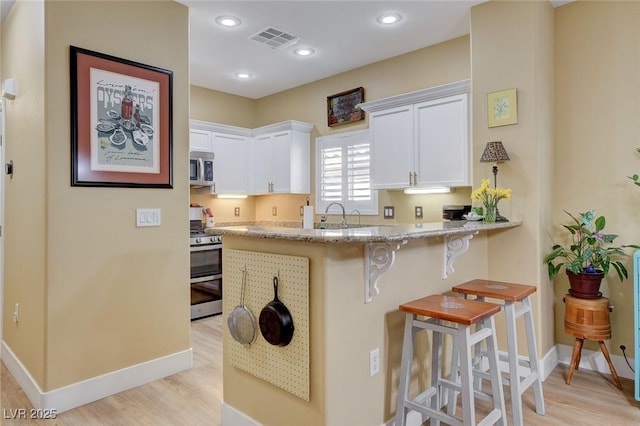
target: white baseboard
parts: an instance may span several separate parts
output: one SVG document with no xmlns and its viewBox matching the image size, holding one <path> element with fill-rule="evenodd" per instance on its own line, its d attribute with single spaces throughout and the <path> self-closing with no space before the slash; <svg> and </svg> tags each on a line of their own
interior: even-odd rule
<svg viewBox="0 0 640 426">
<path fill-rule="evenodd" d="M 261 424 L 250 417 L 244 413 L 229 405 L 223 401 L 221 405 L 221 422 L 222 426 L 262 426 Z"/>
<path fill-rule="evenodd" d="M 94 401 L 180 372 L 192 368 L 193 362 L 193 356 L 191 347 L 187 350 L 128 367 L 122 369 L 46 392 L 42 391 L 29 372 L 7 345 L 5 341 L 2 341 L 1 350 L 3 355 L 2 361 L 30 400 L 35 409 L 55 409 L 58 414 L 63 412 Z"/>
<path fill-rule="evenodd" d="M 596 371 L 605 374 L 611 375 L 608 364 L 600 351 L 595 351 L 583 349 L 581 353 L 581 361 L 579 367 L 581 369 Z M 634 380 L 635 378 L 634 374 L 631 370 L 622 356 L 610 354 L 611 359 L 618 376 Z M 559 363 L 568 365 L 571 359 L 572 351 L 572 346 L 557 344 Z M 626 357 L 634 370 L 639 366 L 634 366 L 635 362 L 634 357 Z"/>
</svg>

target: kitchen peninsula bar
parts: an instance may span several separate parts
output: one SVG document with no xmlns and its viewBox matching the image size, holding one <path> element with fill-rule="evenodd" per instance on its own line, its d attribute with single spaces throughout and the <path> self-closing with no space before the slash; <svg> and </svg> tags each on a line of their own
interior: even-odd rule
<svg viewBox="0 0 640 426">
<path fill-rule="evenodd" d="M 241 350 L 254 357 L 265 342 L 259 331 L 256 345 L 239 348 L 225 327 L 223 373 L 224 400 L 222 410 L 223 424 L 240 424 L 289 425 L 383 424 L 394 415 L 402 346 L 403 316 L 398 310 L 398 304 L 427 295 L 449 292 L 452 286 L 469 280 L 488 276 L 488 245 L 493 233 L 519 232 L 520 222 L 485 223 L 459 221 L 387 226 L 376 226 L 340 229 L 313 229 L 255 226 L 233 226 L 209 229 L 208 234 L 223 235 L 223 273 L 225 277 L 223 304 L 224 323 L 229 312 L 240 303 L 241 280 L 232 278 L 240 275 L 226 270 L 228 253 L 233 253 L 236 266 L 238 255 L 248 252 L 308 258 L 308 308 L 292 314 L 295 326 L 296 315 L 301 316 L 300 324 L 308 324 L 308 332 L 294 333 L 293 339 L 306 337 L 308 348 L 308 400 L 302 398 L 236 367 L 228 356 Z M 247 295 L 268 294 L 270 282 L 258 283 L 248 280 Z M 288 303 L 288 286 L 296 285 L 281 278 L 279 294 L 284 305 Z M 370 353 L 379 349 L 379 373 L 370 374 Z M 257 318 L 262 307 L 272 299 L 273 293 L 248 307 Z M 416 381 L 423 384 L 429 373 L 428 364 L 420 364 L 416 372 Z M 276 348 L 285 360 L 296 345 Z M 261 376 L 278 376 L 278 371 L 269 371 Z M 281 369 L 299 368 L 283 362 Z"/>
</svg>

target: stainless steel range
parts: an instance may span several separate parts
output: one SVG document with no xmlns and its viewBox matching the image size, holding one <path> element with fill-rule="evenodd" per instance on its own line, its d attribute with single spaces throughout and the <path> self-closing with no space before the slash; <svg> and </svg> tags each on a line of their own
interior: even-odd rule
<svg viewBox="0 0 640 426">
<path fill-rule="evenodd" d="M 222 237 L 205 234 L 200 221 L 199 225 L 192 220 L 191 224 L 190 247 L 190 277 L 191 299 L 191 320 L 222 313 L 222 296 L 223 290 L 222 267 Z"/>
</svg>

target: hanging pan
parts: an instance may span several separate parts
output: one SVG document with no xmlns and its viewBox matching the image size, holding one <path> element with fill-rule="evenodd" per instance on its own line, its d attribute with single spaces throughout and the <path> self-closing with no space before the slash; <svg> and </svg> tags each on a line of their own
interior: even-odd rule
<svg viewBox="0 0 640 426">
<path fill-rule="evenodd" d="M 256 340 L 257 334 L 257 330 L 255 318 L 251 311 L 245 306 L 245 293 L 247 270 L 246 272 L 246 266 L 242 273 L 241 300 L 240 305 L 236 306 L 232 312 L 228 315 L 227 322 L 230 333 L 234 340 L 248 347 Z"/>
<path fill-rule="evenodd" d="M 280 346 L 285 346 L 289 344 L 293 337 L 294 327 L 292 317 L 288 309 L 278 298 L 278 277 L 274 276 L 273 280 L 274 292 L 274 299 L 265 306 L 262 310 L 259 317 L 259 323 L 261 332 L 266 341 L 273 345 Z"/>
</svg>

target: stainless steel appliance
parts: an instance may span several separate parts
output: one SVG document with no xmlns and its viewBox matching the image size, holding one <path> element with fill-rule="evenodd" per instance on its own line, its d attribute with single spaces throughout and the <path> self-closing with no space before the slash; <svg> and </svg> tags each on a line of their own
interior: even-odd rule
<svg viewBox="0 0 640 426">
<path fill-rule="evenodd" d="M 223 281 L 222 276 L 222 237 L 209 235 L 203 231 L 201 220 L 191 220 L 190 251 L 190 278 L 191 300 L 191 320 L 218 314 L 222 312 Z"/>
<path fill-rule="evenodd" d="M 212 152 L 192 151 L 190 153 L 190 185 L 194 187 L 214 186 L 214 155 Z"/>
</svg>

